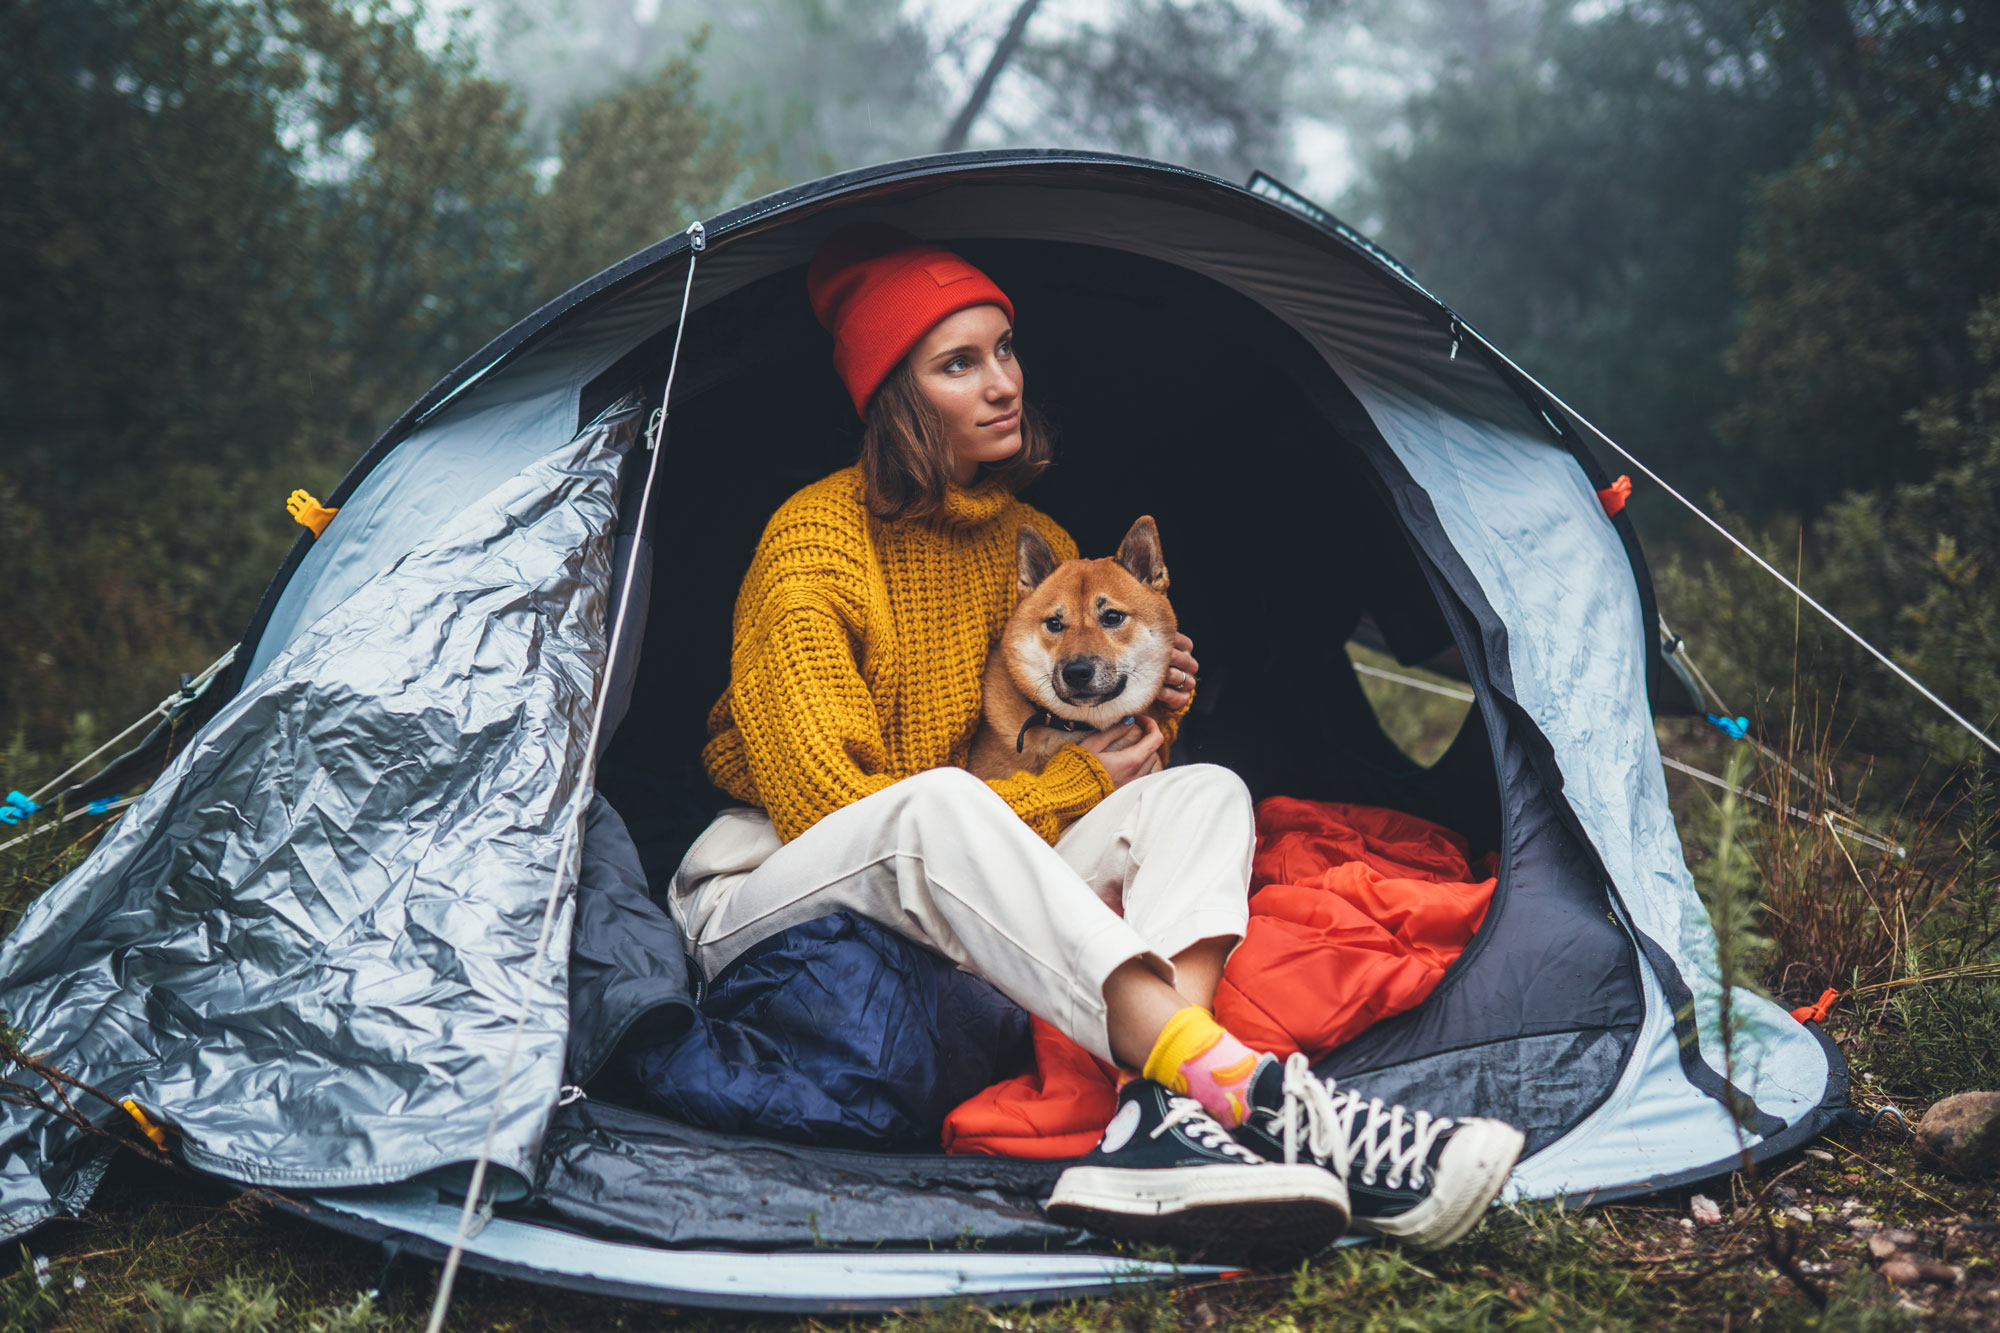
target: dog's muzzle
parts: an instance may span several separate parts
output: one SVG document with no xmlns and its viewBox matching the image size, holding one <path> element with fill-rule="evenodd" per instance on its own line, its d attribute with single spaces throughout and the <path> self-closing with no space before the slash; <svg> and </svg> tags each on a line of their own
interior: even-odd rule
<svg viewBox="0 0 2000 1333">
<path fill-rule="evenodd" d="M 1054 687 L 1058 696 L 1067 702 L 1085 706 L 1097 706 L 1115 698 L 1126 689 L 1128 677 L 1104 659 L 1093 657 L 1073 657 L 1062 662 L 1055 674 Z"/>
</svg>

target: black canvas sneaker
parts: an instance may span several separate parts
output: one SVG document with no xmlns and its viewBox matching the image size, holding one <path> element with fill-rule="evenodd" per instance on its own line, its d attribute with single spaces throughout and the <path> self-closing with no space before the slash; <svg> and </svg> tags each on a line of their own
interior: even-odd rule
<svg viewBox="0 0 2000 1333">
<path fill-rule="evenodd" d="M 1349 1190 L 1354 1224 L 1423 1249 L 1443 1249 L 1473 1229 L 1507 1180 L 1525 1143 L 1520 1130 L 1495 1119 L 1438 1117 L 1337 1088 L 1334 1080 L 1315 1077 L 1306 1056 L 1294 1053 L 1283 1065 L 1267 1054 L 1251 1079 L 1249 1120 L 1235 1132 L 1237 1139 L 1274 1163 L 1312 1163 L 1339 1175 Z"/>
<path fill-rule="evenodd" d="M 1350 1217 L 1346 1189 L 1338 1177 L 1313 1165 L 1273 1163 L 1246 1149 L 1193 1098 L 1176 1095 L 1157 1083 L 1135 1078 L 1122 1089 L 1116 1111 L 1097 1147 L 1061 1175 L 1045 1208 L 1053 1219 L 1126 1239 L 1164 1242 L 1194 1258 L 1259 1262 L 1301 1258 L 1330 1244 L 1345 1232 Z"/>
</svg>

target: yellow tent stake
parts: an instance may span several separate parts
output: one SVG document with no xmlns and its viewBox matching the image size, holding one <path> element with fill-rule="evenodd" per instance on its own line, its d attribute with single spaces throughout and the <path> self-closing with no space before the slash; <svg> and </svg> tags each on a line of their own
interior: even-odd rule
<svg viewBox="0 0 2000 1333">
<path fill-rule="evenodd" d="M 164 1153 L 170 1149 L 169 1130 L 152 1119 L 144 1109 L 134 1100 L 128 1098 L 120 1102 L 121 1107 L 132 1117 L 146 1137 L 157 1148 Z"/>
</svg>

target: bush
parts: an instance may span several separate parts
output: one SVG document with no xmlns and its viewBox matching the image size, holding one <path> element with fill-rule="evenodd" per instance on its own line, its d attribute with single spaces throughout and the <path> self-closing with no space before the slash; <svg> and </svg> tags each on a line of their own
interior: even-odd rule
<svg viewBox="0 0 2000 1333">
<path fill-rule="evenodd" d="M 0 7 L 0 506 L 0 582 L 8 609 L 0 646 L 0 737 L 12 760 L 61 752 L 84 713 L 117 728 L 216 657 L 238 633 L 300 530 L 284 516 L 283 499 L 295 486 L 325 496 L 347 465 L 431 383 L 546 298 L 754 186 L 733 130 L 696 102 L 696 71 L 686 59 L 578 111 L 553 160 L 539 163 L 511 87 L 483 74 L 454 23 L 387 0 L 30 0 Z"/>
<path fill-rule="evenodd" d="M 1843 994 L 1842 1021 L 1852 1035 L 1849 1052 L 1893 1094 L 1927 1100 L 1974 1086 L 2000 1085 L 2000 1052 L 1991 1035 L 2000 1029 L 2000 781 L 1974 773 L 1956 797 L 1864 826 L 1836 794 L 1838 751 L 1824 731 L 1810 745 L 1771 751 L 1754 763 L 1749 745 L 1736 748 L 1725 776 L 1764 803 L 1728 794 L 1696 806 L 1686 823 L 1690 866 L 1716 929 L 1722 973 L 1734 984 L 1768 989 L 1788 1006 L 1812 1002 L 1829 986 Z"/>
<path fill-rule="evenodd" d="M 181 1296 L 156 1283 L 146 1284 L 145 1297 L 155 1307 L 144 1323 L 148 1333 L 370 1333 L 389 1324 L 368 1295 L 359 1295 L 352 1304 L 297 1310 L 288 1307 L 273 1283 L 257 1284 L 239 1275 L 230 1277 L 206 1294 Z"/>
</svg>

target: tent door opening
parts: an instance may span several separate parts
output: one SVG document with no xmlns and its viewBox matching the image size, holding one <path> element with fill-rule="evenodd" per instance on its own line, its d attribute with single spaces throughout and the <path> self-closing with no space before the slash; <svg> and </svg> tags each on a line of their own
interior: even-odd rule
<svg viewBox="0 0 2000 1333">
<path fill-rule="evenodd" d="M 1139 513 L 1155 515 L 1173 574 L 1176 611 L 1196 640 L 1204 677 L 1176 759 L 1227 764 L 1260 796 L 1276 793 L 1383 805 L 1426 816 L 1467 833 L 1477 854 L 1498 845 L 1500 798 L 1491 746 L 1476 714 L 1436 764 L 1420 765 L 1386 736 L 1351 667 L 1344 644 L 1363 622 L 1400 662 L 1415 664 L 1454 648 L 1454 634 L 1370 464 L 1295 379 L 1315 373 L 1325 392 L 1345 392 L 1290 331 L 1255 304 L 1208 280 L 1143 257 L 1078 245 L 988 242 L 961 245 L 1011 293 L 1020 317 L 1016 340 L 1031 396 L 1057 428 L 1057 463 L 1025 496 L 1069 527 L 1085 555 L 1108 554 Z M 804 298 L 802 272 L 786 270 L 691 315 L 654 510 L 651 590 L 628 710 L 606 752 L 599 785 L 631 824 L 653 882 L 661 884 L 723 798 L 698 767 L 707 710 L 726 685 L 730 609 L 764 521 L 790 493 L 853 460 L 860 429 Z M 672 329 L 644 344 L 583 391 L 584 419 L 632 389 L 656 397 Z"/>
<path fill-rule="evenodd" d="M 1137 514 L 1155 515 L 1173 574 L 1176 609 L 1197 642 L 1204 680 L 1175 757 L 1224 764 L 1243 775 L 1253 791 L 1386 806 L 1430 818 L 1467 834 L 1475 856 L 1497 849 L 1506 868 L 1487 926 L 1430 1001 L 1335 1051 L 1326 1069 L 1399 1100 L 1432 1105 L 1440 1087 L 1456 1086 L 1466 1104 L 1437 1110 L 1507 1114 L 1531 1134 L 1531 1151 L 1583 1119 L 1623 1065 L 1640 1017 L 1630 944 L 1608 914 L 1604 886 L 1560 819 L 1529 754 L 1531 729 L 1483 684 L 1480 625 L 1396 513 L 1364 413 L 1333 372 L 1267 311 L 1219 284 L 1151 259 L 1076 244 L 960 243 L 1017 301 L 1019 353 L 1031 393 L 1058 429 L 1057 465 L 1026 496 L 1066 524 L 1086 555 L 1108 553 Z M 756 282 L 691 315 L 655 505 L 646 618 L 627 711 L 604 756 L 599 788 L 624 817 L 651 885 L 662 888 L 694 837 L 727 798 L 710 786 L 698 763 L 708 709 L 726 685 L 731 606 L 765 519 L 791 492 L 852 460 L 860 429 L 803 296 L 803 273 L 790 269 Z M 1408 665 L 1458 654 L 1482 696 L 1441 758 L 1424 766 L 1388 739 L 1353 670 L 1345 645 L 1358 632 Z M 673 331 L 667 329 L 598 378 L 581 396 L 584 420 L 627 392 L 656 399 Z M 1493 993 L 1557 953 L 1588 962 L 1494 1006 Z"/>
</svg>

